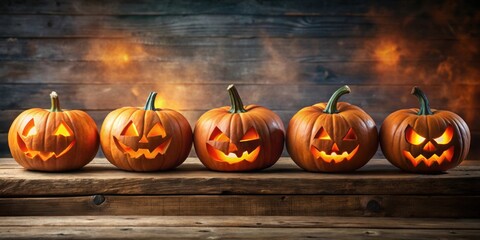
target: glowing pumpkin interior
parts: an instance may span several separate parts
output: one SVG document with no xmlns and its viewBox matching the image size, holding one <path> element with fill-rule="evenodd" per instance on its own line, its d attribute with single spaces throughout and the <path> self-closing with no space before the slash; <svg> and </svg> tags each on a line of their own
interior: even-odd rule
<svg viewBox="0 0 480 240">
<path fill-rule="evenodd" d="M 25 126 L 21 133 L 17 133 L 17 142 L 19 147 L 26 156 L 32 159 L 38 158 L 44 161 L 61 157 L 67 153 L 75 144 L 74 134 L 70 127 L 63 121 L 57 126 L 52 135 L 58 138 L 63 138 L 67 139 L 67 141 L 73 138 L 66 147 L 58 150 L 48 149 L 32 149 L 28 147 L 28 145 L 32 146 L 32 144 L 27 144 L 33 142 L 37 136 L 43 138 L 46 136 L 40 136 L 36 127 L 33 117 Z M 54 151 L 47 151 L 52 150 Z"/>
<path fill-rule="evenodd" d="M 405 138 L 407 142 L 415 146 L 420 147 L 422 151 L 416 156 L 413 155 L 412 152 L 405 150 L 403 152 L 404 155 L 415 167 L 422 163 L 427 166 L 430 166 L 436 163 L 440 165 L 445 161 L 451 162 L 454 154 L 454 146 L 447 146 L 452 140 L 454 131 L 452 126 L 448 125 L 444 132 L 439 136 L 430 140 L 416 132 L 411 126 L 408 126 L 405 131 Z M 445 145 L 447 147 L 445 151 L 440 149 L 445 149 Z"/>
<path fill-rule="evenodd" d="M 223 132 L 216 126 L 209 138 L 209 142 L 206 144 L 207 150 L 209 154 L 215 161 L 228 163 L 229 164 L 235 164 L 244 161 L 250 162 L 254 162 L 258 157 L 261 148 L 259 144 L 260 137 L 257 131 L 254 127 L 250 127 L 245 133 L 239 141 L 235 143 Z M 225 146 L 226 151 L 219 150 L 214 146 L 221 146 Z M 226 146 L 228 143 L 228 147 Z"/>
<path fill-rule="evenodd" d="M 339 149 L 337 143 L 333 140 L 325 129 L 322 126 L 317 132 L 314 137 L 314 141 L 326 141 L 333 142 L 332 147 L 328 150 L 319 149 L 315 144 L 315 142 L 311 145 L 310 150 L 315 159 L 323 161 L 327 163 L 339 163 L 345 161 L 349 161 L 355 156 L 358 151 L 360 145 L 358 143 L 351 152 Z M 357 141 L 357 135 L 351 127 L 342 139 L 344 141 Z"/>
<path fill-rule="evenodd" d="M 135 159 L 143 156 L 147 159 L 155 159 L 159 155 L 164 155 L 168 149 L 171 142 L 171 137 L 167 137 L 167 135 L 164 126 L 159 122 L 154 125 L 149 131 L 143 131 L 147 134 L 140 134 L 136 126 L 133 121 L 129 121 L 125 126 L 121 132 L 119 138 L 113 137 L 115 143 L 118 149 L 130 157 Z M 130 146 L 124 142 L 130 139 L 139 139 L 134 146 Z M 123 142 L 120 140 L 126 140 Z"/>
</svg>

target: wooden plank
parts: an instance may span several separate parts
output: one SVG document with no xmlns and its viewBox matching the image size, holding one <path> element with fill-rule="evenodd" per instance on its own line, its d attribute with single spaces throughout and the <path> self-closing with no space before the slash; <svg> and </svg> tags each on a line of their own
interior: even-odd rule
<svg viewBox="0 0 480 240">
<path fill-rule="evenodd" d="M 16 227 L 8 228 L 0 227 L 0 239 L 82 239 L 309 239 L 313 238 L 318 239 L 427 239 L 437 238 L 442 239 L 478 239 L 480 232 L 479 230 L 427 230 L 397 229 L 372 229 L 368 228 L 362 229 L 338 228 L 302 228 L 288 229 L 275 228 L 271 229 L 265 228 L 248 228 L 230 227 L 226 228 L 206 227 L 184 227 L 180 228 L 162 227 L 97 227 L 93 226 L 91 227 L 74 227 L 70 228 L 56 227 L 34 227 L 28 228 Z"/>
<path fill-rule="evenodd" d="M 0 102 L 0 109 L 25 109 L 37 107 L 49 108 L 49 103 L 48 97 L 53 89 L 59 94 L 64 108 L 69 109 L 106 110 L 127 106 L 143 106 L 147 95 L 151 91 L 158 91 L 158 99 L 162 99 L 169 108 L 180 110 L 206 110 L 230 104 L 226 90 L 227 84 L 204 84 L 180 83 L 176 84 L 160 83 L 147 83 L 143 84 L 131 83 L 114 84 L 104 83 L 102 84 L 27 84 L 3 84 L 0 93 L 4 100 Z M 253 103 L 275 110 L 298 110 L 306 106 L 327 101 L 331 94 L 342 85 L 302 84 L 289 83 L 291 84 L 237 84 L 237 88 L 243 100 L 246 105 Z M 392 112 L 399 109 L 417 107 L 418 100 L 410 95 L 412 86 L 395 85 L 391 86 L 365 85 L 351 85 L 352 93 L 342 97 L 342 101 L 346 101 L 361 107 L 368 112 L 376 112 L 375 109 L 382 109 L 386 112 Z M 473 110 L 478 108 L 475 96 L 480 95 L 480 85 L 458 84 L 431 85 L 427 83 L 418 82 L 418 86 L 426 91 L 429 98 L 431 107 L 449 110 L 449 106 L 456 106 L 453 110 L 468 121 L 467 112 L 461 109 Z M 463 104 L 454 104 L 458 101 L 452 100 L 453 95 Z M 470 92 L 461 91 L 468 88 Z M 456 108 L 463 105 L 465 108 Z"/>
<path fill-rule="evenodd" d="M 474 219 L 423 218 L 360 217 L 324 217 L 302 216 L 190 216 L 110 216 L 64 216 L 60 218 L 55 216 L 2 217 L 0 226 L 5 228 L 10 227 L 112 227 L 120 226 L 127 227 L 227 227 L 258 228 L 365 228 L 388 229 L 435 229 L 480 230 L 480 219 Z"/>
<path fill-rule="evenodd" d="M 20 39 L 14 38 L 0 41 L 0 60 L 23 61 L 62 61 L 105 61 L 110 54 L 128 54 L 131 61 L 152 62 L 179 62 L 194 63 L 191 58 L 202 59 L 208 62 L 220 61 L 233 63 L 250 62 L 268 62 L 283 61 L 287 64 L 374 61 L 379 60 L 375 52 L 381 45 L 382 41 L 389 41 L 382 38 L 300 38 L 294 39 L 272 38 L 180 38 L 140 38 L 128 37 L 124 39 L 107 39 L 87 38 L 73 39 L 69 38 L 39 39 Z M 400 39 L 397 43 L 390 39 L 391 45 L 401 57 L 401 62 L 418 61 L 443 61 L 448 57 L 458 59 L 465 59 L 465 53 L 458 51 L 457 47 L 464 43 L 459 40 L 449 40 L 421 39 L 414 41 L 404 41 Z M 480 55 L 472 53 L 469 59 L 478 62 Z M 474 43 L 479 41 L 471 39 Z"/>
<path fill-rule="evenodd" d="M 291 159 L 283 158 L 276 164 L 270 168 L 256 173 L 226 173 L 209 171 L 195 158 L 193 158 L 172 171 L 153 173 L 138 173 L 121 171 L 109 164 L 95 165 L 96 161 L 107 162 L 103 160 L 96 160 L 79 171 L 64 173 L 51 174 L 39 172 L 27 171 L 14 163 L 13 159 L 0 161 L 0 195 L 9 197 L 28 196 L 66 196 L 108 194 L 138 195 L 201 194 L 299 194 L 333 194 L 362 195 L 366 194 L 377 195 L 406 195 L 410 194 L 431 195 L 469 195 L 474 196 L 480 194 L 480 166 L 478 161 L 472 165 L 462 165 L 449 171 L 445 174 L 429 175 L 423 175 L 404 173 L 389 164 L 385 159 L 377 160 L 372 160 L 365 166 L 353 173 L 337 174 L 326 174 L 305 172 L 295 165 Z"/>
<path fill-rule="evenodd" d="M 216 233 L 225 229 L 234 229 L 241 232 L 245 229 L 253 230 L 235 238 L 257 237 L 261 229 L 268 237 L 272 237 L 276 230 L 281 229 L 296 232 L 299 227 L 305 234 L 308 230 L 329 229 L 333 238 L 339 239 L 345 231 L 350 232 L 357 229 L 363 231 L 364 235 L 356 236 L 350 236 L 355 238 L 376 236 L 386 240 L 385 233 L 391 233 L 402 229 L 401 235 L 395 236 L 395 239 L 406 238 L 418 238 L 417 233 L 428 233 L 432 236 L 439 237 L 446 231 L 451 234 L 447 236 L 450 240 L 455 237 L 464 238 L 465 230 L 471 234 L 475 232 L 470 230 L 478 230 L 479 226 L 478 219 L 436 219 L 396 218 L 377 218 L 371 217 L 367 218 L 349 217 L 313 217 L 303 216 L 299 217 L 281 216 L 257 216 L 253 217 L 233 216 L 184 216 L 180 217 L 170 216 L 88 216 L 40 217 L 31 216 L 27 217 L 1 217 L 0 231 L 2 238 L 14 239 L 22 237 L 29 238 L 37 238 L 41 235 L 48 239 L 50 231 L 55 231 L 51 238 L 67 237 L 72 238 L 79 237 L 86 238 L 95 236 L 101 238 L 111 236 L 112 232 L 121 231 L 115 228 L 122 228 L 124 233 L 137 232 L 137 229 L 142 228 L 143 237 L 151 236 L 157 238 L 163 236 L 172 238 L 177 237 L 185 238 L 190 233 L 187 229 L 196 229 L 198 233 Z M 165 232 L 176 230 L 178 234 L 170 236 L 165 236 Z M 153 235 L 152 229 L 162 229 L 161 234 Z M 78 228 L 89 228 L 90 236 L 85 233 Z M 232 238 L 236 233 L 232 233 L 224 237 Z M 280 237 L 284 239 L 290 235 L 286 234 Z M 315 236 L 327 236 L 323 233 Z M 295 240 L 302 236 L 296 235 Z M 36 230 L 26 231 L 32 228 Z M 138 239 L 138 235 L 133 237 Z"/>
<path fill-rule="evenodd" d="M 324 0 L 310 0 L 298 2 L 292 1 L 249 1 L 248 3 L 235 1 L 203 1 L 198 3 L 186 0 L 171 2 L 146 0 L 133 2 L 126 0 L 117 1 L 113 3 L 107 2 L 100 4 L 90 0 L 85 0 L 73 2 L 63 0 L 57 1 L 48 0 L 36 1 L 28 0 L 26 1 L 9 1 L 0 3 L 0 12 L 7 14 L 28 14 L 95 15 L 168 15 L 215 14 L 278 15 L 295 16 L 312 15 L 326 16 L 333 15 L 362 16 L 388 16 L 395 17 L 397 22 L 399 17 L 407 18 L 403 22 L 410 22 L 412 17 L 425 17 L 424 12 L 430 12 L 432 7 L 445 8 L 451 7 L 451 17 L 466 19 L 466 15 L 474 16 L 476 7 L 475 1 L 470 0 L 458 2 L 453 6 L 447 1 L 381 1 L 375 0 L 371 1 L 345 0 L 332 2 Z"/>
<path fill-rule="evenodd" d="M 82 0 L 73 2 L 66 0 L 26 0 L 20 1 L 9 1 L 0 3 L 0 13 L 7 14 L 62 14 L 85 15 L 178 15 L 201 14 L 236 14 L 259 15 L 366 15 L 370 16 L 381 15 L 392 15 L 391 10 L 407 14 L 413 9 L 418 10 L 428 6 L 433 6 L 444 5 L 446 1 L 404 1 L 400 2 L 394 1 L 385 1 L 371 0 L 367 1 L 353 0 L 342 0 L 333 2 L 326 0 L 316 0 L 290 1 L 286 0 L 276 1 L 204 1 L 200 2 L 185 0 L 178 0 L 173 2 L 167 1 L 155 1 L 149 0 L 133 1 L 123 0 L 112 2 L 102 2 L 100 5 L 97 1 L 87 0 Z M 476 1 L 461 1 L 467 6 L 471 5 Z M 371 11 L 376 9 L 384 11 Z"/>
<path fill-rule="evenodd" d="M 142 196 L 97 195 L 73 197 L 0 198 L 0 216 L 54 216 L 95 215 L 147 215 L 176 216 L 199 216 L 203 215 L 214 216 L 346 216 L 403 217 L 476 218 L 480 217 L 480 210 L 478 206 L 479 196 L 434 196 L 394 195 L 222 195 L 218 196 L 206 195 L 194 195 Z"/>
<path fill-rule="evenodd" d="M 304 63 L 281 57 L 277 59 L 273 58 L 262 61 L 250 61 L 231 62 L 226 58 L 220 57 L 208 59 L 197 56 L 187 60 L 171 61 L 164 62 L 160 61 L 153 62 L 133 61 L 126 63 L 119 62 L 83 61 L 78 62 L 60 61 L 35 61 L 31 62 L 15 61 L 4 61 L 0 67 L 0 76 L 4 84 L 106 84 L 126 84 L 130 83 L 149 84 L 156 82 L 167 84 L 182 84 L 186 83 L 201 84 L 228 84 L 232 83 L 247 84 L 312 84 L 333 85 L 344 84 L 367 85 L 382 85 L 387 86 L 429 84 L 440 85 L 460 84 L 479 85 L 471 76 L 480 75 L 474 68 L 479 61 L 470 61 L 464 62 L 464 66 L 455 69 L 469 72 L 452 72 L 454 81 L 440 82 L 436 79 L 446 79 L 446 74 L 438 72 L 437 68 L 445 63 L 441 61 L 422 61 L 401 62 L 398 68 L 393 67 L 385 71 L 378 70 L 384 65 L 380 62 L 340 62 Z"/>
<path fill-rule="evenodd" d="M 469 28 L 471 25 L 459 24 L 454 22 L 447 24 L 435 24 L 432 19 L 418 18 L 406 24 L 388 17 L 340 16 L 295 16 L 279 17 L 275 16 L 229 15 L 187 15 L 183 16 L 155 15 L 83 16 L 61 15 L 0 15 L 0 22 L 5 23 L 0 30 L 0 37 L 44 38 L 61 37 L 91 37 L 106 38 L 131 36 L 140 37 L 176 37 L 180 36 L 189 37 L 256 37 L 260 36 L 283 37 L 356 37 L 388 36 L 400 32 L 411 38 L 444 39 L 453 39 L 457 38 L 448 28 L 465 30 L 470 36 L 479 37 L 478 28 Z"/>
</svg>

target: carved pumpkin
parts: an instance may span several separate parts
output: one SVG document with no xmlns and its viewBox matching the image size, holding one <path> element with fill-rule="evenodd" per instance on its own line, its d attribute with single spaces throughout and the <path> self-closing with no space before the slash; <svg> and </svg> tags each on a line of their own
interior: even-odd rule
<svg viewBox="0 0 480 240">
<path fill-rule="evenodd" d="M 394 165 L 403 170 L 411 172 L 436 172 L 445 171 L 458 165 L 467 155 L 469 150 L 471 137 L 469 129 L 464 120 L 453 112 L 440 110 L 430 109 L 429 102 L 426 96 L 417 86 L 412 89 L 412 94 L 418 97 L 420 104 L 420 108 L 405 109 L 399 110 L 389 115 L 384 121 L 381 127 L 380 134 L 380 140 L 381 148 L 386 158 Z"/>
<path fill-rule="evenodd" d="M 338 99 L 344 94 L 350 93 L 350 88 L 347 86 L 343 86 L 336 91 L 331 97 L 328 103 L 319 103 L 302 109 L 293 116 L 289 124 L 287 132 L 287 149 L 291 157 L 298 166 L 308 171 L 317 172 L 340 172 L 353 171 L 365 165 L 375 153 L 378 147 L 378 135 L 375 123 L 371 117 L 360 108 L 345 102 L 338 102 Z"/>
<path fill-rule="evenodd" d="M 231 105 L 210 110 L 201 116 L 196 124 L 194 132 L 194 144 L 197 155 L 203 164 L 209 169 L 219 171 L 247 171 L 264 169 L 269 167 L 275 163 L 279 158 L 283 150 L 284 138 L 284 127 L 282 121 L 275 113 L 268 109 L 257 105 L 252 105 L 244 106 L 235 86 L 231 85 L 227 88 L 231 101 Z"/>
<path fill-rule="evenodd" d="M 77 110 L 61 110 L 58 96 L 55 91 L 50 94 L 51 100 L 51 107 L 49 110 L 37 108 L 27 110 L 23 112 L 15 119 L 10 128 L 8 136 L 8 141 L 11 153 L 14 159 L 22 166 L 27 169 L 32 170 L 55 172 L 80 169 L 91 161 L 95 156 L 97 152 L 99 143 L 99 137 L 95 122 L 87 113 Z"/>
<path fill-rule="evenodd" d="M 101 136 L 101 146 L 106 158 L 114 165 L 121 169 L 131 171 L 152 171 L 173 169 L 185 161 L 191 149 L 192 143 L 192 131 L 190 125 L 183 115 L 171 109 L 159 109 L 155 108 L 155 99 L 157 93 L 151 92 L 144 108 L 126 107 L 115 110 L 108 114 L 102 125 L 100 136 Z"/>
</svg>

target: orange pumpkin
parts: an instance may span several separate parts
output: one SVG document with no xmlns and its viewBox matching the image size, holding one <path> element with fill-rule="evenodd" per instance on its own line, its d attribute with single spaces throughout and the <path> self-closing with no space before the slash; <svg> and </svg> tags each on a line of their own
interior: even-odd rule
<svg viewBox="0 0 480 240">
<path fill-rule="evenodd" d="M 101 146 L 106 158 L 114 165 L 121 169 L 131 171 L 150 171 L 167 170 L 175 168 L 185 161 L 189 154 L 192 144 L 192 131 L 190 125 L 183 115 L 171 109 L 159 109 L 155 108 L 155 100 L 157 93 L 151 92 L 144 108 L 130 107 L 126 107 L 115 110 L 108 114 L 102 125 L 100 136 L 101 136 Z"/>
<path fill-rule="evenodd" d="M 386 158 L 395 166 L 403 170 L 411 172 L 436 172 L 445 171 L 454 167 L 464 160 L 468 153 L 471 139 L 469 128 L 463 119 L 453 112 L 440 110 L 430 109 L 429 102 L 425 94 L 417 87 L 412 88 L 412 94 L 418 97 L 420 104 L 420 108 L 405 109 L 399 110 L 389 115 L 384 121 L 381 127 L 380 134 L 380 140 L 381 148 Z"/>
<path fill-rule="evenodd" d="M 231 101 L 231 105 L 210 110 L 201 116 L 197 122 L 194 131 L 194 144 L 197 155 L 203 164 L 209 169 L 219 171 L 247 171 L 264 169 L 273 165 L 279 158 L 283 150 L 284 142 L 284 127 L 280 118 L 273 112 L 267 108 L 256 105 L 252 105 L 244 106 L 235 86 L 231 85 L 227 88 Z"/>
<path fill-rule="evenodd" d="M 293 116 L 289 124 L 287 132 L 287 149 L 291 157 L 298 166 L 308 171 L 317 172 L 340 172 L 353 171 L 361 167 L 367 163 L 375 153 L 378 147 L 378 135 L 375 123 L 371 117 L 360 108 L 345 102 L 338 102 L 339 97 L 350 92 L 349 86 L 343 86 L 336 91 L 331 97 L 328 103 L 319 103 L 302 109 Z"/>
<path fill-rule="evenodd" d="M 55 91 L 50 94 L 51 100 L 51 107 L 49 110 L 37 108 L 27 110 L 23 112 L 15 119 L 10 128 L 8 135 L 8 141 L 11 153 L 14 159 L 22 166 L 27 169 L 32 170 L 55 172 L 80 169 L 91 161 L 95 156 L 97 152 L 99 143 L 99 137 L 95 122 L 87 113 L 77 110 L 61 110 L 58 96 Z"/>
</svg>

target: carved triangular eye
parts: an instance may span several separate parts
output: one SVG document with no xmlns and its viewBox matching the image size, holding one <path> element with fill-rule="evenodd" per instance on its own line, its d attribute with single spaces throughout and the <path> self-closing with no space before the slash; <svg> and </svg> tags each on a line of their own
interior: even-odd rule
<svg viewBox="0 0 480 240">
<path fill-rule="evenodd" d="M 72 131 L 65 122 L 62 121 L 55 131 L 54 134 L 56 136 L 61 135 L 67 137 L 73 135 L 73 133 Z"/>
<path fill-rule="evenodd" d="M 436 143 L 443 145 L 447 144 L 452 140 L 453 136 L 453 127 L 450 125 L 449 125 L 444 132 L 440 137 L 434 139 Z"/>
<path fill-rule="evenodd" d="M 131 120 L 126 126 L 121 133 L 122 136 L 139 136 L 138 132 L 135 125 Z"/>
<path fill-rule="evenodd" d="M 244 135 L 240 141 L 241 142 L 251 141 L 259 139 L 259 135 L 255 128 L 253 127 L 251 127 Z"/>
<path fill-rule="evenodd" d="M 411 144 L 415 145 L 419 145 L 423 143 L 423 142 L 427 139 L 415 132 L 411 126 L 408 126 L 406 129 L 405 134 L 406 140 Z"/>
<path fill-rule="evenodd" d="M 23 136 L 27 137 L 32 136 L 37 134 L 37 131 L 35 127 L 34 121 L 33 117 L 27 124 L 24 129 L 22 133 Z"/>
<path fill-rule="evenodd" d="M 325 140 L 331 140 L 331 138 L 324 128 L 322 127 L 317 133 L 315 136 L 316 139 Z"/>
<path fill-rule="evenodd" d="M 353 129 L 354 128 L 350 128 L 349 130 L 343 139 L 344 140 L 357 140 L 357 136 Z"/>
<path fill-rule="evenodd" d="M 215 127 L 215 128 L 211 135 L 209 139 L 211 141 L 228 142 L 230 142 L 230 138 L 225 135 L 218 127 Z"/>
<path fill-rule="evenodd" d="M 147 137 L 151 137 L 160 136 L 165 137 L 166 135 L 165 129 L 161 123 L 158 123 L 154 125 L 147 135 Z"/>
</svg>

